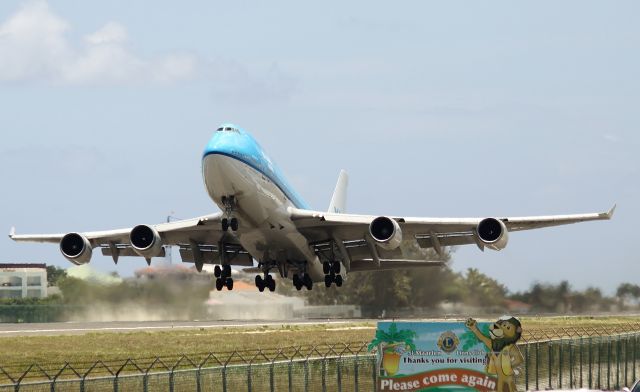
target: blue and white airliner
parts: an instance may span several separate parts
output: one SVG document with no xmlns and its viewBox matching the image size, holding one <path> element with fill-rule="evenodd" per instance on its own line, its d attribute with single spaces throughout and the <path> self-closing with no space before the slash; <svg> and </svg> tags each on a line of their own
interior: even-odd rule
<svg viewBox="0 0 640 392">
<path fill-rule="evenodd" d="M 182 261 L 193 263 L 200 272 L 204 264 L 215 264 L 216 288 L 232 290 L 231 266 L 242 266 L 256 273 L 255 284 L 260 291 L 275 291 L 275 281 L 269 272 L 278 272 L 282 278 L 291 278 L 297 290 L 306 289 L 311 290 L 314 282 L 324 282 L 326 287 L 343 285 L 343 275 L 356 271 L 397 269 L 442 265 L 443 261 L 438 257 L 428 260 L 416 257 L 416 252 L 408 252 L 407 247 L 417 244 L 421 248 L 435 250 L 424 254 L 443 255 L 445 247 L 472 244 L 482 249 L 502 250 L 507 244 L 509 232 L 595 220 L 606 220 L 612 217 L 615 207 L 604 213 L 527 217 L 427 218 L 357 215 L 345 213 L 348 178 L 345 172 L 341 172 L 327 212 L 312 210 L 286 180 L 280 170 L 248 132 L 232 124 L 224 124 L 217 129 L 205 149 L 202 160 L 203 181 L 209 195 L 222 212 L 191 219 L 153 225 L 140 225 L 130 228 L 95 232 L 35 235 L 17 235 L 11 229 L 10 238 L 16 241 L 45 242 L 58 243 L 63 256 L 76 265 L 89 263 L 94 248 L 100 248 L 103 255 L 111 256 L 116 264 L 120 256 L 136 256 L 145 258 L 149 264 L 153 257 L 163 257 L 167 246 L 179 246 Z"/>
</svg>

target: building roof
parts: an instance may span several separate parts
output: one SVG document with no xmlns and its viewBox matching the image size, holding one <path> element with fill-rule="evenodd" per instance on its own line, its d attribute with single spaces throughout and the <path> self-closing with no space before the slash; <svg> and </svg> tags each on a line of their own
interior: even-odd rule
<svg viewBox="0 0 640 392">
<path fill-rule="evenodd" d="M 0 269 L 8 269 L 25 268 L 42 269 L 46 269 L 46 264 L 42 263 L 0 263 Z"/>
</svg>

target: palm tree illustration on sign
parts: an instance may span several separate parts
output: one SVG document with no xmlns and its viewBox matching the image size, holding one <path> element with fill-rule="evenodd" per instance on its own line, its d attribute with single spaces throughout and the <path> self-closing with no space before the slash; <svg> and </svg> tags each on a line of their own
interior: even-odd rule
<svg viewBox="0 0 640 392">
<path fill-rule="evenodd" d="M 394 376 L 398 371 L 401 357 L 404 352 L 409 351 L 413 351 L 417 348 L 414 343 L 414 339 L 417 333 L 411 330 L 398 330 L 396 323 L 391 323 L 387 332 L 378 328 L 374 339 L 368 346 L 368 350 L 371 351 L 376 347 L 378 350 L 378 369 L 385 371 L 387 376 Z M 380 358 L 382 358 L 382 370 L 380 364 Z"/>
</svg>

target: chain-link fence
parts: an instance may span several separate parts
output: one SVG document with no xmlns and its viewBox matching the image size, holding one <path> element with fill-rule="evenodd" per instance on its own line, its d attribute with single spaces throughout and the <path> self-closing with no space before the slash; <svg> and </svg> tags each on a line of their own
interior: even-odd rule
<svg viewBox="0 0 640 392">
<path fill-rule="evenodd" d="M 0 392 L 9 391 L 199 391 L 374 391 L 377 376 L 375 355 L 366 351 L 366 342 L 308 347 L 307 346 L 251 351 L 237 351 L 219 354 L 200 354 L 167 357 L 69 363 L 62 365 L 35 365 L 5 364 L 0 367 Z M 570 388 L 618 389 L 633 382 L 640 373 L 640 330 L 627 327 L 577 328 L 526 332 L 519 346 L 526 360 L 517 378 L 520 390 L 542 390 L 552 388 Z"/>
</svg>

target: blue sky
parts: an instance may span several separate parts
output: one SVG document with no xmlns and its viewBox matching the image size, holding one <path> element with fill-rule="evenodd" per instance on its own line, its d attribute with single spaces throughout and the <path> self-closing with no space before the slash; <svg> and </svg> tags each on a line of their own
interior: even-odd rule
<svg viewBox="0 0 640 392">
<path fill-rule="evenodd" d="M 505 251 L 480 253 L 475 247 L 460 248 L 454 255 L 453 269 L 475 267 L 497 278 L 513 290 L 527 289 L 533 281 L 570 281 L 578 289 L 594 284 L 611 293 L 621 281 L 636 281 L 640 271 L 636 248 L 640 167 L 639 106 L 640 26 L 635 22 L 640 6 L 637 2 L 402 2 L 325 2 L 311 5 L 298 2 L 164 2 L 118 1 L 5 1 L 0 4 L 0 161 L 1 194 L 0 225 L 17 227 L 19 233 L 80 231 L 122 227 L 163 221 L 171 210 L 182 219 L 216 210 L 203 188 L 200 169 L 201 152 L 218 123 L 233 122 L 252 132 L 311 206 L 326 209 L 340 168 L 350 172 L 349 212 L 420 216 L 503 216 L 605 211 L 616 201 L 620 205 L 614 220 L 513 234 Z M 3 260 L 45 262 L 62 266 L 69 265 L 52 245 L 15 244 L 7 239 L 0 241 Z M 125 275 L 144 265 L 144 261 L 124 258 L 116 270 Z M 91 265 L 106 271 L 115 269 L 110 259 L 95 255 Z"/>
</svg>

